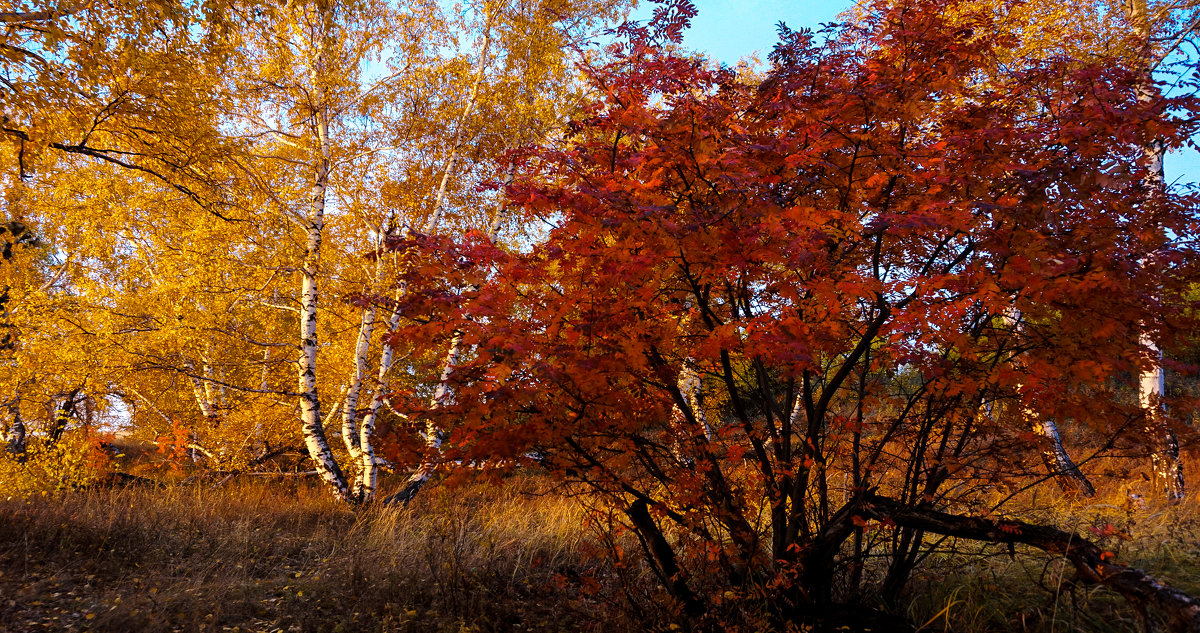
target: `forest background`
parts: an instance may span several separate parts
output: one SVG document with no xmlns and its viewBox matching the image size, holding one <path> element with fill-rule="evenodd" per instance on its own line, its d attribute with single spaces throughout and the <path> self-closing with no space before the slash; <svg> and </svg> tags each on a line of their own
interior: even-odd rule
<svg viewBox="0 0 1200 633">
<path fill-rule="evenodd" d="M 604 606 L 593 626 L 765 630 L 948 626 L 962 598 L 931 590 L 929 578 L 984 567 L 999 587 L 994 556 L 1032 553 L 1046 607 L 957 609 L 956 625 L 1020 628 L 1076 623 L 1200 630 L 1200 602 L 1117 556 L 1135 528 L 1192 561 L 1197 550 L 1186 457 L 1195 439 L 1196 189 L 1163 173 L 1166 156 L 1194 150 L 1196 6 L 1174 3 L 873 2 L 857 5 L 816 33 L 783 28 L 764 62 L 719 66 L 688 53 L 683 36 L 696 8 L 684 1 L 653 4 L 644 23 L 622 23 L 622 2 L 114 2 L 2 11 L 4 68 L 3 393 L 6 445 L 0 475 L 8 506 L 6 568 L 23 561 L 6 614 L 22 627 L 273 627 L 285 621 L 302 628 L 587 627 L 586 620 L 549 617 Z M 239 607 L 185 615 L 212 602 L 182 595 L 218 593 Z M 177 589 L 168 607 L 138 586 L 150 579 Z M 244 586 L 216 583 L 215 569 L 235 565 Z M 283 572 L 313 585 L 261 585 Z M 517 537 L 494 524 L 499 516 L 526 529 Z M 132 572 L 121 557 L 140 559 L 156 572 Z M 172 559 L 186 533 L 202 544 Z M 179 584 L 200 564 L 202 587 Z M 270 546 L 246 530 L 283 535 Z"/>
</svg>

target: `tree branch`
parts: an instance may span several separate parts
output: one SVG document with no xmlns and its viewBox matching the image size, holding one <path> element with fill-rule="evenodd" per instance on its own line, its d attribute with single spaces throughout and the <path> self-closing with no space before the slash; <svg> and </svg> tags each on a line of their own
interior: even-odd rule
<svg viewBox="0 0 1200 633">
<path fill-rule="evenodd" d="M 62 17 L 70 15 L 78 11 L 79 7 L 67 4 L 54 9 L 30 12 L 0 12 L 0 23 L 9 24 L 29 22 L 40 22 L 53 20 Z"/>
<path fill-rule="evenodd" d="M 1153 604 L 1167 615 L 1171 631 L 1179 633 L 1200 633 L 1200 601 L 1152 577 L 1140 570 L 1112 562 L 1113 554 L 1076 534 L 1050 527 L 1009 520 L 998 520 L 949 514 L 941 511 L 911 506 L 886 497 L 868 495 L 863 506 L 863 516 L 879 520 L 890 520 L 897 525 L 949 536 L 987 542 L 1028 545 L 1066 558 L 1074 565 L 1080 579 L 1086 583 L 1105 585 L 1119 593 L 1135 605 Z"/>
</svg>

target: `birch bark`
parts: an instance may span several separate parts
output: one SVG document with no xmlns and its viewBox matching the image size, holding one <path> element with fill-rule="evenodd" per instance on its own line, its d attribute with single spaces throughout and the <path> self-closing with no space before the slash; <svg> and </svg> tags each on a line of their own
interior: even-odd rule
<svg viewBox="0 0 1200 633">
<path fill-rule="evenodd" d="M 378 308 L 373 300 L 363 310 L 355 351 L 354 370 L 347 393 L 343 415 L 342 436 L 352 463 L 358 474 L 355 479 L 354 496 L 361 503 L 373 501 L 377 480 L 378 463 L 373 450 L 372 437 L 379 407 L 385 394 L 384 383 L 391 366 L 392 350 L 385 343 L 380 362 L 380 370 L 376 384 L 376 389 L 360 427 L 357 422 L 358 414 L 358 405 L 368 373 L 370 344 L 377 321 Z M 384 267 L 383 248 L 395 219 L 393 213 L 378 227 L 376 243 L 376 259 L 370 289 L 378 289 L 382 283 Z M 398 324 L 399 314 L 393 310 L 394 318 L 388 319 L 388 332 Z"/>
<path fill-rule="evenodd" d="M 375 325 L 377 308 L 372 300 L 363 310 L 354 356 L 354 372 L 351 378 L 343 410 L 342 438 L 352 463 L 360 462 L 361 442 L 357 425 L 358 401 L 368 369 L 370 343 Z M 375 276 L 377 281 L 379 276 L 377 271 Z"/>
<path fill-rule="evenodd" d="M 1161 351 L 1148 334 L 1144 332 L 1139 337 L 1139 342 L 1150 354 L 1151 364 L 1140 372 L 1138 383 L 1138 400 L 1146 418 L 1145 433 L 1150 440 L 1152 466 L 1157 484 L 1168 500 L 1175 502 L 1182 500 L 1186 489 L 1177 436 L 1168 424 L 1162 402 L 1165 382 Z M 1146 0 L 1130 0 L 1128 5 L 1129 19 L 1140 47 L 1142 82 L 1138 90 L 1138 100 L 1145 102 L 1155 97 L 1153 41 Z M 1152 139 L 1142 149 L 1147 171 L 1146 181 L 1148 202 L 1152 204 L 1165 193 L 1164 148 L 1160 139 Z M 1153 265 L 1150 261 L 1142 265 Z"/>
<path fill-rule="evenodd" d="M 211 426 L 215 427 L 219 425 L 219 414 L 212 398 L 212 390 L 208 382 L 195 375 L 195 369 L 193 364 L 189 361 L 185 364 L 189 371 L 188 378 L 192 385 L 194 397 L 199 407 L 204 418 Z M 205 372 L 207 375 L 209 368 L 205 363 Z"/>
<path fill-rule="evenodd" d="M 298 388 L 303 438 L 309 454 L 321 479 L 332 488 L 337 498 L 351 502 L 351 490 L 325 436 L 317 386 L 317 365 L 318 343 L 317 333 L 318 281 L 326 199 L 331 162 L 331 151 L 329 135 L 330 111 L 326 93 L 322 90 L 321 101 L 317 106 L 314 118 L 318 146 L 310 200 L 304 223 L 306 234 L 305 252 L 301 268 L 300 316 L 299 320 L 300 358 L 298 365 Z"/>
<path fill-rule="evenodd" d="M 373 501 L 376 494 L 379 464 L 373 449 L 372 438 L 379 411 L 387 394 L 387 377 L 393 363 L 394 353 L 390 346 L 383 345 L 374 391 L 361 423 L 357 425 L 357 405 L 367 372 L 370 342 L 376 325 L 377 309 L 373 304 L 363 310 L 355 352 L 354 371 L 343 417 L 342 434 L 348 453 L 358 472 L 352 494 L 357 501 L 367 503 Z M 466 103 L 455 124 L 449 152 L 435 195 L 431 211 L 424 227 L 425 234 L 434 234 L 444 214 L 444 203 L 449 182 L 454 173 L 460 156 L 465 126 L 476 105 L 480 88 L 486 74 L 492 36 L 491 30 L 495 12 L 488 11 L 476 71 Z M 389 316 L 385 331 L 390 332 L 395 330 L 402 315 L 393 309 Z M 390 218 L 379 231 L 380 246 L 393 222 Z M 377 286 L 382 276 L 382 260 L 377 260 L 374 282 Z M 396 292 L 396 300 L 403 296 L 405 289 L 402 285 Z M 426 469 L 422 464 L 418 472 Z"/>
<path fill-rule="evenodd" d="M 434 234 L 443 216 L 447 186 L 455 171 L 461 150 L 464 128 L 476 105 L 480 87 L 486 75 L 489 58 L 495 10 L 489 10 L 486 18 L 478 62 L 468 99 L 456 122 L 449 155 L 434 198 L 432 210 L 424 228 L 425 234 Z M 385 503 L 406 503 L 415 496 L 436 470 L 437 461 L 434 457 L 441 449 L 441 432 L 431 420 L 427 420 L 425 426 L 425 444 L 429 457 L 420 464 L 401 490 L 385 499 Z M 462 336 L 456 335 L 452 340 L 432 403 L 433 408 L 442 407 L 449 392 L 448 379 L 453 366 L 457 362 Z M 386 374 L 391 364 L 391 350 L 386 348 L 387 362 L 381 361 L 376 394 L 363 425 L 362 435 L 365 439 L 373 429 L 378 410 L 385 395 Z M 362 453 L 363 473 L 361 479 L 364 499 L 374 498 L 377 465 L 373 453 L 368 456 L 369 446 L 365 446 Z M 491 239 L 496 239 L 500 220 L 500 212 L 498 208 L 491 229 Z M 400 315 L 394 312 L 389 324 L 389 332 L 398 325 Z"/>
<path fill-rule="evenodd" d="M 1167 422 L 1162 401 L 1165 389 L 1165 377 L 1162 365 L 1162 353 L 1150 337 L 1144 333 L 1140 337 L 1140 342 L 1144 348 L 1148 349 L 1154 362 L 1152 366 L 1140 372 L 1138 387 L 1139 404 L 1144 413 L 1146 422 L 1144 429 L 1146 436 L 1151 439 L 1152 452 L 1151 458 L 1156 484 L 1170 502 L 1182 501 L 1186 493 L 1182 461 L 1177 437 Z"/>
<path fill-rule="evenodd" d="M 1042 459 L 1050 473 L 1061 488 L 1065 491 L 1072 491 L 1087 497 L 1095 496 L 1095 488 L 1073 460 L 1065 448 L 1055 421 L 1052 417 L 1045 417 L 1023 400 L 1020 412 L 1023 420 L 1030 425 L 1031 431 L 1039 438 L 1042 445 Z M 1021 313 L 1014 307 L 1010 307 L 1003 315 L 1004 322 L 1015 336 L 1021 329 Z M 1024 384 L 1019 384 L 1015 387 L 1018 393 L 1023 389 Z"/>
<path fill-rule="evenodd" d="M 359 441 L 361 449 L 359 455 L 359 477 L 356 487 L 356 495 L 364 503 L 373 501 L 377 490 L 378 462 L 373 449 L 372 437 L 379 410 L 387 394 L 388 376 L 393 362 L 394 354 L 393 348 L 385 343 L 382 347 L 375 388 L 371 401 L 365 413 L 359 431 Z M 401 312 L 394 307 L 389 316 L 386 331 L 391 332 L 398 328 Z M 396 294 L 398 299 L 403 290 L 398 290 Z"/>
<path fill-rule="evenodd" d="M 385 499 L 383 503 L 406 503 L 414 497 L 431 477 L 440 461 L 439 456 L 441 450 L 442 430 L 430 419 L 426 419 L 424 432 L 427 457 L 410 476 L 401 490 Z M 458 361 L 462 343 L 462 334 L 457 332 L 452 339 L 442 367 L 439 382 L 431 401 L 431 408 L 436 409 L 445 405 L 450 395 L 449 380 L 454 367 Z M 503 217 L 503 203 L 497 205 L 489 230 L 489 239 L 494 242 L 498 236 Z M 503 181 L 505 185 L 510 184 L 515 174 L 511 168 Z M 393 313 L 393 321 L 389 327 L 394 328 L 398 322 L 399 313 Z M 381 364 L 381 393 L 384 372 Z M 378 409 L 378 402 L 373 402 L 373 411 Z M 390 365 L 390 348 L 388 359 Z"/>
</svg>

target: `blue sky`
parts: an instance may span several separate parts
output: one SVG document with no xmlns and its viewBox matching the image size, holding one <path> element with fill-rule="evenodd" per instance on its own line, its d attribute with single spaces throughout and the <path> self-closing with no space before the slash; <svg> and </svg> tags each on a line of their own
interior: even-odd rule
<svg viewBox="0 0 1200 633">
<path fill-rule="evenodd" d="M 763 58 L 776 41 L 776 26 L 781 20 L 794 30 L 805 27 L 816 29 L 820 23 L 834 21 L 838 13 L 854 4 L 844 0 L 806 2 L 802 0 L 700 0 L 695 3 L 699 12 L 685 38 L 685 46 L 707 53 L 719 61 L 732 65 L 747 55 L 757 52 Z M 647 11 L 648 4 L 639 8 L 639 13 Z"/>
<path fill-rule="evenodd" d="M 838 13 L 852 6 L 853 2 L 846 0 L 694 0 L 699 13 L 685 36 L 684 47 L 706 53 L 715 60 L 732 65 L 749 54 L 757 54 L 762 60 L 776 41 L 776 25 L 783 20 L 791 29 L 809 28 L 818 29 L 820 23 L 834 21 Z M 1200 180 L 1200 154 L 1194 152 L 1166 156 L 1167 182 L 1194 183 Z M 643 1 L 633 15 L 634 19 L 648 19 L 653 5 Z"/>
</svg>

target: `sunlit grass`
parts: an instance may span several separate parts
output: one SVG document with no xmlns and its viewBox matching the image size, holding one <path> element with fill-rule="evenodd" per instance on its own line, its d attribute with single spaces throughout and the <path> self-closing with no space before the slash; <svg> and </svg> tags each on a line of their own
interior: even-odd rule
<svg viewBox="0 0 1200 633">
<path fill-rule="evenodd" d="M 430 487 L 408 508 L 352 510 L 335 501 L 311 480 L 239 477 L 214 487 L 212 482 L 157 487 L 150 485 L 96 489 L 0 503 L 0 631 L 545 631 L 670 629 L 671 618 L 660 612 L 639 615 L 622 601 L 633 593 L 644 603 L 658 588 L 649 574 L 625 574 L 641 586 L 623 585 L 600 559 L 581 504 L 555 490 L 547 480 L 531 475 L 496 482 Z M 1120 597 L 1102 588 L 1074 584 L 1071 566 L 1040 552 L 946 540 L 918 571 L 896 610 L 926 631 L 1136 632 L 1143 626 L 1136 611 Z M 1031 522 L 1057 525 L 1101 544 L 1125 564 L 1142 568 L 1188 592 L 1200 594 L 1200 517 L 1195 496 L 1177 507 L 1128 497 L 1126 487 L 1102 484 L 1099 497 L 1083 500 L 1043 489 L 1011 500 L 1004 512 Z M 637 561 L 636 542 L 630 542 L 628 556 Z"/>
<path fill-rule="evenodd" d="M 237 480 L 216 489 L 206 485 L 92 490 L 33 500 L 0 502 L 0 622 L 4 631 L 87 629 L 98 631 L 274 631 L 278 630 L 347 631 L 576 630 L 585 622 L 601 622 L 582 601 L 587 599 L 561 577 L 569 570 L 576 574 L 593 564 L 579 553 L 581 516 L 573 503 L 558 496 L 538 495 L 538 483 L 518 477 L 499 486 L 431 489 L 407 509 L 351 512 L 310 483 Z"/>
</svg>

